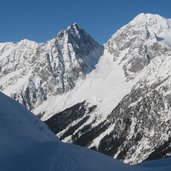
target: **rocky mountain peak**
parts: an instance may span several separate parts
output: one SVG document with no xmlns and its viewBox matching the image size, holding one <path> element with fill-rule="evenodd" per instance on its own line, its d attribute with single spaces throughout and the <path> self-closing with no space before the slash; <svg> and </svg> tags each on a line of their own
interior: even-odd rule
<svg viewBox="0 0 171 171">
<path fill-rule="evenodd" d="M 145 27 L 151 32 L 155 32 L 153 33 L 158 34 L 164 31 L 169 31 L 169 30 L 171 27 L 170 21 L 167 19 L 157 14 L 148 14 L 150 13 L 146 14 L 142 13 L 140 14 L 133 19 L 129 24 L 131 25 L 135 25 L 135 27 Z"/>
<path fill-rule="evenodd" d="M 131 78 L 135 76 L 135 73 L 137 73 L 150 63 L 151 59 L 155 58 L 155 56 L 159 55 L 161 51 L 164 53 L 171 47 L 171 43 L 169 37 L 171 38 L 171 30 L 170 28 L 171 24 L 170 20 L 164 18 L 158 15 L 152 14 L 146 14 L 142 13 L 135 17 L 133 20 L 116 32 L 106 44 L 105 46 L 107 50 L 113 57 L 114 61 L 116 61 L 117 60 L 120 65 L 122 65 L 125 72 L 125 75 Z"/>
<path fill-rule="evenodd" d="M 63 37 L 65 33 L 66 34 L 76 34 L 78 37 L 81 30 L 78 25 L 77 23 L 74 23 L 70 25 L 64 30 L 61 30 L 57 35 L 57 37 Z"/>
<path fill-rule="evenodd" d="M 66 32 L 75 32 L 79 33 L 81 29 L 78 25 L 77 23 L 74 23 L 69 26 L 68 27 L 66 30 L 68 31 Z"/>
<path fill-rule="evenodd" d="M 144 19 L 146 21 L 150 19 L 151 20 L 165 20 L 167 19 L 157 14 L 145 13 L 141 13 L 139 14 L 135 17 L 134 18 L 131 22 L 134 21 L 138 21 L 138 20 L 142 22 Z"/>
<path fill-rule="evenodd" d="M 57 34 L 56 40 L 56 44 L 58 45 L 69 44 L 70 47 L 71 45 L 74 51 L 77 55 L 83 55 L 87 56 L 91 54 L 91 52 L 95 50 L 97 48 L 101 46 L 86 32 L 82 29 L 75 23 L 71 25 L 67 28 L 68 29 L 62 31 Z"/>
<path fill-rule="evenodd" d="M 84 78 L 84 76 L 94 68 L 99 58 L 103 52 L 103 48 L 87 33 L 82 29 L 80 29 L 78 25 L 74 23 L 65 30 L 59 32 L 55 38 L 51 40 L 46 43 L 37 43 L 27 40 L 23 40 L 17 43 L 5 44 L 5 43 L 0 46 L 0 62 L 1 66 L 0 71 L 0 90 L 4 92 L 8 95 L 12 97 L 23 104 L 29 109 L 33 109 L 35 105 L 40 105 L 43 101 L 47 99 L 49 95 L 60 95 L 67 92 L 73 88 L 77 80 Z M 7 89 L 8 86 L 11 87 L 9 92 Z"/>
</svg>

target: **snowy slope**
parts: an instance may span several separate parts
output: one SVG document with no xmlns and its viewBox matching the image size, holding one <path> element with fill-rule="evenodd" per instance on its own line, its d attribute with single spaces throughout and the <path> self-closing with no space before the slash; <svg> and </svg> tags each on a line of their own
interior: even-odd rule
<svg viewBox="0 0 171 171">
<path fill-rule="evenodd" d="M 12 171 L 10 170 L 19 171 L 35 171 L 39 170 L 46 171 L 81 171 L 96 171 L 94 170 L 103 171 L 112 171 L 116 170 L 123 171 L 141 171 L 152 170 L 153 168 L 157 171 L 164 169 L 169 171 L 171 168 L 170 164 L 170 160 L 163 160 L 159 162 L 154 162 L 146 163 L 136 166 L 132 166 L 126 165 L 120 162 L 109 157 L 93 151 L 72 145 L 61 143 L 51 131 L 47 129 L 44 123 L 42 122 L 31 113 L 24 108 L 16 102 L 7 97 L 0 92 L 0 123 L 0 135 L 1 139 L 0 144 L 0 170 L 7 171 Z"/>
<path fill-rule="evenodd" d="M 95 153 L 88 150 L 85 150 L 75 146 L 70 145 L 66 145 L 59 142 L 55 135 L 46 127 L 46 125 L 37 118 L 35 116 L 20 105 L 7 97 L 0 92 L 0 123 L 0 138 L 1 136 L 0 149 L 1 152 L 0 157 L 0 170 L 47 170 L 61 170 L 61 171 L 70 169 L 71 170 L 95 170 L 100 167 L 95 165 L 94 162 L 99 162 L 99 165 L 104 160 L 106 164 L 102 164 L 101 166 L 101 170 L 112 170 L 118 167 L 124 168 L 120 162 L 115 162 L 111 159 L 105 156 L 99 155 L 99 156 Z"/>
<path fill-rule="evenodd" d="M 49 117 L 49 114 L 53 114 L 54 112 L 58 112 L 64 109 L 65 109 L 85 100 L 92 105 L 97 105 L 98 107 L 98 115 L 102 115 L 101 116 L 106 118 L 105 113 L 107 114 L 111 112 L 114 107 L 122 98 L 126 94 L 130 91 L 133 84 L 133 82 L 126 82 L 126 77 L 125 79 L 124 73 L 121 67 L 116 64 L 118 63 L 113 63 L 112 56 L 105 54 L 100 58 L 98 65 L 97 63 L 96 67 L 97 68 L 90 73 L 91 74 L 87 74 L 86 79 L 78 81 L 75 88 L 72 90 L 68 92 L 63 95 L 56 98 L 55 96 L 49 97 L 44 103 L 34 110 L 35 113 L 39 113 L 40 111 L 44 111 L 45 114 L 42 119 L 45 120 Z M 56 109 L 55 106 L 59 106 Z M 50 102 L 53 101 L 54 103 Z"/>
<path fill-rule="evenodd" d="M 0 92 L 0 131 L 0 135 L 1 139 L 0 144 L 0 169 L 5 171 L 10 170 L 29 170 L 60 170 L 62 171 L 70 169 L 71 170 L 94 170 L 98 169 L 103 170 L 113 170 L 118 167 L 120 168 L 124 168 L 124 165 L 117 161 L 114 161 L 108 157 L 102 155 L 98 155 L 97 153 L 77 147 L 73 145 L 67 145 L 59 142 L 55 135 L 47 128 L 47 126 L 31 113 L 19 104 L 4 95 Z M 94 163 L 99 163 L 98 166 Z M 101 162 L 105 160 L 105 163 Z"/>
</svg>

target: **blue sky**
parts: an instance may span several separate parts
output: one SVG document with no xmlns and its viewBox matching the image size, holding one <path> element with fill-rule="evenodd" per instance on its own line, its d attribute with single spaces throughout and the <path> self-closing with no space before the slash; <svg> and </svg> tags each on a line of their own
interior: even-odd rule
<svg viewBox="0 0 171 171">
<path fill-rule="evenodd" d="M 142 12 L 147 13 L 152 13 L 159 14 L 167 18 L 171 18 L 171 10 L 169 9 L 171 6 L 171 0 L 0 0 L 0 41 L 4 42 L 9 41 L 13 41 L 15 42 L 25 38 L 39 42 L 43 42 L 53 38 L 61 29 L 65 29 L 69 25 L 75 22 L 82 28 L 83 28 L 89 33 L 98 41 L 101 43 L 103 43 L 119 28 L 127 23 L 137 15 Z"/>
</svg>

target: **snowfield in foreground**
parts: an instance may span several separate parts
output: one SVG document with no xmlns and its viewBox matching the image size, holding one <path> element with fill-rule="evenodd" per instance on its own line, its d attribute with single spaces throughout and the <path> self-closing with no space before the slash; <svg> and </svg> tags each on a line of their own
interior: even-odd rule
<svg viewBox="0 0 171 171">
<path fill-rule="evenodd" d="M 37 170 L 45 171 L 109 171 L 144 171 L 148 170 L 163 171 L 161 170 L 169 171 L 171 168 L 171 159 L 166 159 L 158 161 L 150 162 L 146 162 L 142 164 L 134 166 L 130 166 L 99 153 L 77 146 L 60 142 L 52 132 L 48 129 L 46 125 L 31 113 L 16 102 L 8 97 L 0 93 L 0 159 L 0 171 L 39 171 Z"/>
</svg>

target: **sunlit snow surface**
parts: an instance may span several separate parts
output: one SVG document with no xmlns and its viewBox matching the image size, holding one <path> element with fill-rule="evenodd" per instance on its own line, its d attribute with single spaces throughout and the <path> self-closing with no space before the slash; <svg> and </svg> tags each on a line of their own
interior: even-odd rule
<svg viewBox="0 0 171 171">
<path fill-rule="evenodd" d="M 1 93 L 0 96 L 0 171 L 39 171 L 37 170 L 45 171 L 144 171 L 148 170 L 163 171 L 161 170 L 169 171 L 171 168 L 171 160 L 167 159 L 158 161 L 150 162 L 134 166 L 125 165 L 119 161 L 113 159 L 109 157 L 87 149 L 73 145 L 60 142 L 56 137 L 46 126 L 46 125 L 16 102 L 7 97 Z"/>
</svg>

